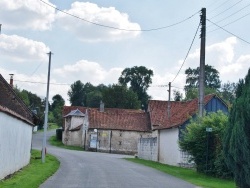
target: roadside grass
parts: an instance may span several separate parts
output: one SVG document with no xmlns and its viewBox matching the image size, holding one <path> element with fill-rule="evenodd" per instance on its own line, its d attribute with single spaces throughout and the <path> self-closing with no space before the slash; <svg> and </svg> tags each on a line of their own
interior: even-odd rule
<svg viewBox="0 0 250 188">
<path fill-rule="evenodd" d="M 52 130 L 60 128 L 56 123 L 48 123 L 48 129 L 46 130 Z M 44 131 L 43 127 L 42 129 L 40 129 L 36 132 L 43 132 Z"/>
<path fill-rule="evenodd" d="M 60 163 L 57 158 L 49 154 L 46 155 L 45 163 L 42 163 L 41 159 L 40 158 L 41 156 L 40 151 L 36 150 L 32 150 L 30 164 L 25 167 L 12 175 L 11 176 L 10 178 L 3 180 L 0 181 L 0 187 L 3 188 L 36 188 L 40 186 L 43 182 L 56 172 L 60 165 Z"/>
<path fill-rule="evenodd" d="M 55 135 L 53 137 L 52 135 L 49 139 L 50 144 L 54 146 L 66 149 L 73 150 L 83 151 L 84 149 L 82 147 L 78 146 L 68 146 L 64 145 L 61 141 L 57 139 Z"/>
<path fill-rule="evenodd" d="M 233 180 L 228 180 L 211 177 L 204 174 L 198 173 L 193 169 L 189 169 L 162 164 L 157 162 L 151 161 L 135 158 L 126 158 L 126 160 L 145 165 L 156 169 L 163 172 L 174 176 L 178 178 L 182 179 L 195 185 L 200 186 L 204 188 L 235 188 L 236 186 Z"/>
</svg>

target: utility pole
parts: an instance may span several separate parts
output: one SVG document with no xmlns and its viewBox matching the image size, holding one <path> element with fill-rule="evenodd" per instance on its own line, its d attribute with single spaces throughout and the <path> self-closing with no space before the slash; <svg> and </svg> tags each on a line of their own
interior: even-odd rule
<svg viewBox="0 0 250 188">
<path fill-rule="evenodd" d="M 47 53 L 49 54 L 49 59 L 48 72 L 47 85 L 46 100 L 45 114 L 44 127 L 43 143 L 42 148 L 42 163 L 45 163 L 46 147 L 46 138 L 48 123 L 48 105 L 49 93 L 50 77 L 50 72 L 51 62 L 51 58 L 52 52 Z"/>
<path fill-rule="evenodd" d="M 170 114 L 171 116 L 170 111 L 171 103 L 170 105 L 171 95 L 171 83 L 170 81 L 168 85 L 169 85 L 168 93 L 169 92 L 168 106 L 168 119 L 170 119 Z"/>
<path fill-rule="evenodd" d="M 199 97 L 198 102 L 199 112 L 199 116 L 202 117 L 204 112 L 204 86 L 205 82 L 204 78 L 205 72 L 205 49 L 206 31 L 206 8 L 202 8 L 201 13 L 200 19 L 201 25 L 201 36 L 200 53 L 200 64 L 199 81 Z"/>
<path fill-rule="evenodd" d="M 1 30 L 2 24 L 0 24 L 0 33 L 1 35 Z"/>
</svg>

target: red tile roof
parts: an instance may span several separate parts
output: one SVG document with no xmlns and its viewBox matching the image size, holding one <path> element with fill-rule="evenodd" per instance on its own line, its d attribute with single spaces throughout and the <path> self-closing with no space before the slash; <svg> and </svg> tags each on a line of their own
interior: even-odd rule
<svg viewBox="0 0 250 188">
<path fill-rule="evenodd" d="M 150 131 L 150 124 L 149 113 L 145 112 L 141 110 L 121 109 L 104 108 L 104 112 L 100 112 L 99 109 L 95 108 L 90 108 L 75 106 L 64 106 L 63 111 L 63 116 L 67 115 L 70 111 L 78 109 L 82 112 L 85 113 L 87 108 L 88 110 L 89 124 L 89 128 L 105 129 L 118 130 L 139 131 Z"/>
<path fill-rule="evenodd" d="M 33 125 L 34 120 L 34 116 L 30 109 L 26 106 L 24 102 L 19 98 L 11 86 L 6 81 L 2 76 L 0 73 L 0 111 L 8 114 L 12 116 L 28 123 L 29 124 Z"/>
<path fill-rule="evenodd" d="M 190 101 L 181 102 L 177 101 L 171 101 L 170 104 L 170 117 L 168 117 L 168 110 L 167 112 L 168 106 L 168 101 L 150 100 L 148 106 L 148 110 L 150 114 L 151 124 L 153 127 L 153 129 L 162 129 L 169 128 L 181 125 L 182 124 L 186 121 L 198 111 L 198 100 L 197 98 Z M 204 100 L 205 106 L 213 97 L 217 96 L 215 94 L 211 94 L 206 96 L 205 96 Z"/>
</svg>

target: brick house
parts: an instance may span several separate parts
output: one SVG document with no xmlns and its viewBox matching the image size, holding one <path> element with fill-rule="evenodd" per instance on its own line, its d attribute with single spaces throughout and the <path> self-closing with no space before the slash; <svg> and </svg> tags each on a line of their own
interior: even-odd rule
<svg viewBox="0 0 250 188">
<path fill-rule="evenodd" d="M 17 95 L 13 89 L 13 85 L 12 86 L 8 84 L 1 74 L 0 75 L 0 129 L 0 180 L 7 176 L 17 171 L 28 164 L 30 160 L 31 145 L 32 137 L 32 132 L 34 124 L 37 119 L 24 103 Z M 14 80 L 11 80 L 12 85 Z"/>
</svg>

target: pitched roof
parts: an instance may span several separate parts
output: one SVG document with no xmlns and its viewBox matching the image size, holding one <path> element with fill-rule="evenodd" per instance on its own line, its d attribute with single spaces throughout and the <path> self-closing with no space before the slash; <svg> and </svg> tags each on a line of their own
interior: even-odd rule
<svg viewBox="0 0 250 188">
<path fill-rule="evenodd" d="M 32 112 L 25 104 L 17 95 L 13 89 L 6 81 L 2 76 L 0 73 L 0 111 L 8 114 L 14 117 L 26 122 L 31 125 L 33 125 L 34 119 L 34 115 Z"/>
<path fill-rule="evenodd" d="M 71 112 L 64 116 L 64 117 L 73 116 L 77 116 L 84 117 L 85 115 L 78 109 L 74 110 L 71 111 Z"/>
<path fill-rule="evenodd" d="M 152 127 L 153 125 L 153 129 L 162 129 L 169 128 L 181 125 L 182 124 L 186 121 L 198 111 L 198 100 L 197 98 L 192 100 L 183 102 L 184 101 L 171 101 L 170 104 L 170 115 L 168 118 L 168 110 L 167 112 L 168 106 L 168 101 L 150 100 L 148 106 L 148 110 L 150 115 L 151 123 Z M 206 105 L 212 98 L 216 96 L 215 94 L 209 94 L 211 95 L 206 95 L 204 98 L 204 104 Z"/>
<path fill-rule="evenodd" d="M 87 108 L 88 110 L 89 124 L 89 128 L 104 129 L 118 130 L 139 131 L 150 131 L 150 122 L 149 115 L 148 113 L 141 110 L 121 109 L 109 108 L 105 108 L 104 112 L 100 112 L 99 109 L 95 108 L 91 108 L 70 106 L 64 106 L 63 111 L 63 116 L 68 113 L 68 112 L 78 108 L 82 113 L 85 113 Z"/>
</svg>

